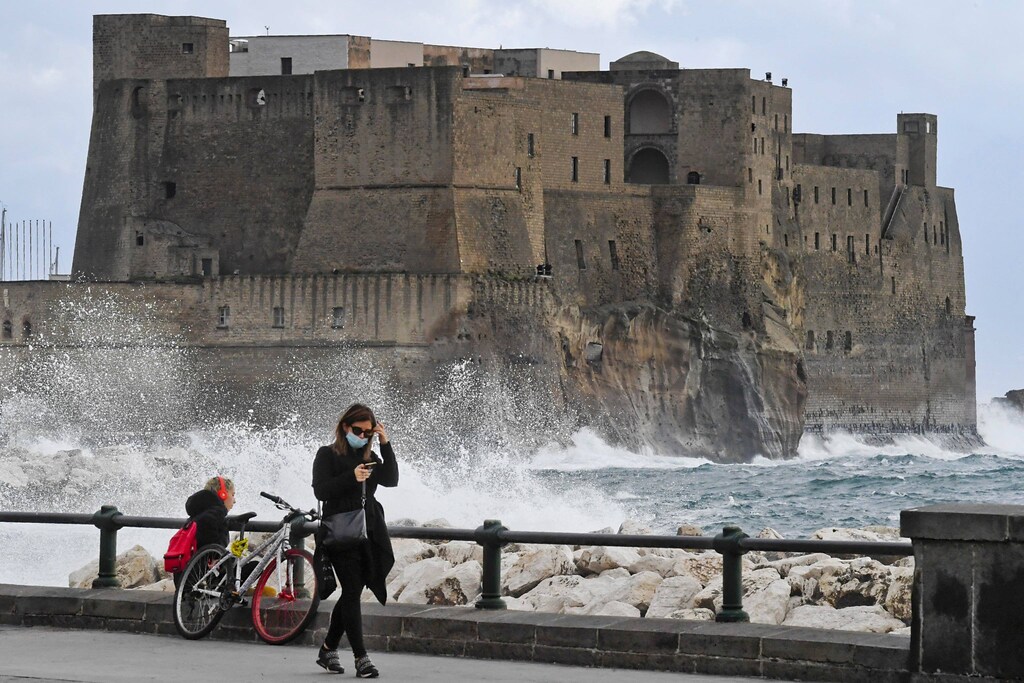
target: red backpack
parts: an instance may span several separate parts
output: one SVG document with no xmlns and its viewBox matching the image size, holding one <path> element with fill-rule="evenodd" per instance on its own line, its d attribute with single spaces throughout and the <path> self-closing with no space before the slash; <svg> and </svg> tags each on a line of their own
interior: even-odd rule
<svg viewBox="0 0 1024 683">
<path fill-rule="evenodd" d="M 196 550 L 196 522 L 190 520 L 187 524 L 173 535 L 169 543 L 168 549 L 164 556 L 164 569 L 169 573 L 177 573 L 183 571 Z"/>
</svg>

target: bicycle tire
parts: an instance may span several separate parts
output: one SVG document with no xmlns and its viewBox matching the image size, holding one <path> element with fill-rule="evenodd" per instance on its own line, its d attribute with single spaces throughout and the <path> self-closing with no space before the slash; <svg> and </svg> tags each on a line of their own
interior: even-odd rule
<svg viewBox="0 0 1024 683">
<path fill-rule="evenodd" d="M 257 635 L 268 644 L 278 645 L 290 642 L 300 635 L 316 615 L 319 602 L 318 579 L 314 567 L 312 555 L 307 551 L 292 547 L 283 554 L 285 568 L 283 586 L 277 586 L 276 557 L 267 565 L 255 586 L 252 602 L 252 619 Z M 275 590 L 275 595 L 268 595 L 267 587 Z"/>
<path fill-rule="evenodd" d="M 181 636 L 190 640 L 200 639 L 209 634 L 218 623 L 224 614 L 223 603 L 220 594 L 225 588 L 222 577 L 230 580 L 230 562 L 223 567 L 223 572 L 216 577 L 204 577 L 210 565 L 214 564 L 227 554 L 227 550 L 217 545 L 206 545 L 198 550 L 186 566 L 174 595 L 173 615 L 176 629 Z M 217 597 L 196 595 L 196 589 L 205 589 L 219 592 Z M 217 584 L 209 582 L 214 578 Z"/>
</svg>

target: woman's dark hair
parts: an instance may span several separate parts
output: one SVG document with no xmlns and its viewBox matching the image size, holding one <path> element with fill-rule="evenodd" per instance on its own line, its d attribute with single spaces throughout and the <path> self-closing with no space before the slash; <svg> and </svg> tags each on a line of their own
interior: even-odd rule
<svg viewBox="0 0 1024 683">
<path fill-rule="evenodd" d="M 350 448 L 346 438 L 345 426 L 351 427 L 354 423 L 358 422 L 369 421 L 372 428 L 376 428 L 377 422 L 373 412 L 368 406 L 359 403 L 355 403 L 348 408 L 340 417 L 335 430 L 335 441 L 332 446 L 333 450 L 340 455 L 346 453 Z M 366 446 L 360 451 L 361 455 L 370 445 L 369 441 Z"/>
</svg>

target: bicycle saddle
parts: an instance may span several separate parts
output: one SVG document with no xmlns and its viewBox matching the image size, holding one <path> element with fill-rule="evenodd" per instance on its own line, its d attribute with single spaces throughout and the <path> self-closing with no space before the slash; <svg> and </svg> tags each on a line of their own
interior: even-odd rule
<svg viewBox="0 0 1024 683">
<path fill-rule="evenodd" d="M 239 522 L 246 523 L 252 519 L 257 516 L 258 512 L 248 512 L 235 516 L 235 519 Z"/>
</svg>

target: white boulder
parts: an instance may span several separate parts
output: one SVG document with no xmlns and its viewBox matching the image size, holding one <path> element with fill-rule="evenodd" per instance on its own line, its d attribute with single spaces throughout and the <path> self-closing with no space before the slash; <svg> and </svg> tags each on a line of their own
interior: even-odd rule
<svg viewBox="0 0 1024 683">
<path fill-rule="evenodd" d="M 646 613 L 645 617 L 667 617 L 674 612 L 693 608 L 695 596 L 702 590 L 701 584 L 691 576 L 673 576 L 665 579 L 658 587 Z"/>
<path fill-rule="evenodd" d="M 426 592 L 431 588 L 438 585 L 444 575 L 452 566 L 448 561 L 433 556 L 408 565 L 388 586 L 388 592 L 400 603 L 426 604 L 427 598 Z"/>
<path fill-rule="evenodd" d="M 903 622 L 893 617 L 878 605 L 860 606 L 836 609 L 828 605 L 804 605 L 793 608 L 782 623 L 787 626 L 798 626 L 827 629 L 882 633 L 886 633 L 906 627 Z"/>
<path fill-rule="evenodd" d="M 581 549 L 576 557 L 576 568 L 582 575 L 595 574 L 600 574 L 610 569 L 619 568 L 627 568 L 639 560 L 640 556 L 636 549 L 619 547 L 603 546 L 590 546 Z"/>
<path fill-rule="evenodd" d="M 509 595 L 519 597 L 530 591 L 542 581 L 555 575 L 574 574 L 576 567 L 571 549 L 567 546 L 535 546 L 521 552 L 514 563 L 508 569 L 503 571 L 504 584 Z"/>
<path fill-rule="evenodd" d="M 142 546 L 136 545 L 117 556 L 115 561 L 116 575 L 122 588 L 133 588 L 153 584 L 163 579 L 162 563 L 158 563 Z M 91 588 L 94 580 L 99 576 L 99 564 L 96 560 L 69 574 L 69 587 L 76 588 Z"/>
<path fill-rule="evenodd" d="M 451 541 L 437 546 L 437 556 L 449 561 L 452 565 L 456 565 L 473 560 L 482 564 L 483 560 L 483 547 L 476 543 L 467 541 Z"/>
<path fill-rule="evenodd" d="M 676 619 L 698 621 L 715 621 L 715 614 L 711 609 L 694 608 L 692 609 L 683 609 L 674 611 L 667 615 L 667 618 Z"/>
</svg>

